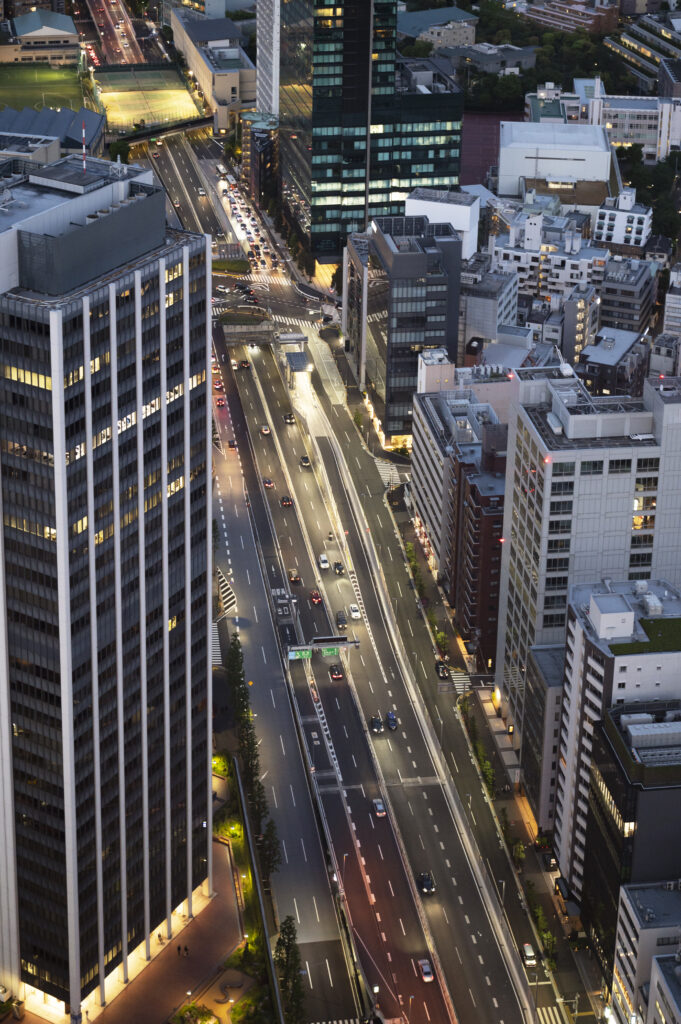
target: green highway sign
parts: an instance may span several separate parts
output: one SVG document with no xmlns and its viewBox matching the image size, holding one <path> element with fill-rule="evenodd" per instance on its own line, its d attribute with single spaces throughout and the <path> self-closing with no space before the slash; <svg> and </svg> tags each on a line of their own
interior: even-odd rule
<svg viewBox="0 0 681 1024">
<path fill-rule="evenodd" d="M 312 656 L 312 649 L 308 647 L 309 648 L 303 648 L 293 649 L 289 648 L 288 653 L 288 659 L 291 660 L 310 659 Z"/>
<path fill-rule="evenodd" d="M 323 647 L 320 652 L 322 657 L 338 656 L 340 653 L 340 647 Z"/>
</svg>

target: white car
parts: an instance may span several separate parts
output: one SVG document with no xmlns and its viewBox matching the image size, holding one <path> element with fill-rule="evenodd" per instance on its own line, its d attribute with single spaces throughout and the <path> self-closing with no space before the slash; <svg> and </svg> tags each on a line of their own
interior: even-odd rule
<svg viewBox="0 0 681 1024">
<path fill-rule="evenodd" d="M 357 620 L 361 619 L 361 613 L 359 608 L 357 604 L 353 603 L 349 605 L 349 612 L 351 619 Z"/>
<path fill-rule="evenodd" d="M 218 292 L 225 293 L 229 293 L 230 289 L 228 286 L 224 285 L 217 285 L 216 290 Z"/>
<path fill-rule="evenodd" d="M 261 435 L 264 436 L 268 436 L 271 434 L 271 430 L 269 426 L 267 425 L 263 425 L 260 430 Z"/>
<path fill-rule="evenodd" d="M 434 978 L 432 967 L 429 960 L 425 958 L 417 960 L 418 967 L 421 977 L 424 982 L 432 982 Z"/>
</svg>

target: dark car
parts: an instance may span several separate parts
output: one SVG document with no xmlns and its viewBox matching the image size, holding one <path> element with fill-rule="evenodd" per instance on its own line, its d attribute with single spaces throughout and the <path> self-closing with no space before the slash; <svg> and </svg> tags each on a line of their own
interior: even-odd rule
<svg viewBox="0 0 681 1024">
<path fill-rule="evenodd" d="M 237 290 L 244 292 L 248 292 L 250 291 L 249 286 L 243 283 L 237 282 L 235 286 Z"/>
<path fill-rule="evenodd" d="M 436 663 L 436 671 L 439 678 L 445 680 L 450 678 L 450 674 L 449 669 L 446 663 L 439 659 Z"/>
<path fill-rule="evenodd" d="M 299 585 L 301 582 L 301 578 L 299 572 L 295 569 L 288 569 L 288 579 L 291 584 Z"/>
<path fill-rule="evenodd" d="M 293 501 L 291 497 L 287 495 L 283 495 L 280 500 L 280 504 L 282 508 L 287 508 L 292 507 Z"/>
<path fill-rule="evenodd" d="M 417 877 L 417 882 L 420 892 L 425 895 L 430 895 L 435 893 L 436 889 L 435 881 L 432 872 L 428 871 L 420 873 Z"/>
<path fill-rule="evenodd" d="M 373 734 L 378 735 L 383 733 L 384 729 L 382 718 L 381 718 L 380 714 L 373 716 L 370 720 L 370 729 Z"/>
<path fill-rule="evenodd" d="M 291 425 L 295 424 L 295 415 L 291 412 L 289 412 L 284 415 L 284 420 L 286 424 Z"/>
<path fill-rule="evenodd" d="M 225 406 L 225 399 L 221 397 L 217 399 L 216 404 L 217 407 L 221 408 Z"/>
<path fill-rule="evenodd" d="M 337 628 L 342 629 L 347 628 L 347 618 L 344 610 L 340 609 L 336 614 L 336 622 Z"/>
<path fill-rule="evenodd" d="M 324 324 L 327 324 L 331 322 L 333 318 L 330 314 L 324 314 L 322 319 Z"/>
<path fill-rule="evenodd" d="M 318 589 L 313 589 L 310 593 L 310 599 L 313 605 L 320 605 L 322 602 L 322 598 L 320 593 Z"/>
<path fill-rule="evenodd" d="M 339 576 L 343 576 L 345 571 L 343 564 L 339 561 L 333 562 L 333 567 L 335 574 Z"/>
<path fill-rule="evenodd" d="M 274 483 L 273 482 L 270 478 L 264 477 L 263 480 L 263 485 L 266 489 L 270 489 L 274 487 Z"/>
<path fill-rule="evenodd" d="M 329 666 L 329 672 L 331 679 L 336 681 L 343 679 L 343 672 L 341 666 L 337 664 Z"/>
<path fill-rule="evenodd" d="M 250 364 L 248 360 L 244 359 L 240 361 L 239 365 L 241 369 L 248 369 L 250 368 Z"/>
<path fill-rule="evenodd" d="M 311 466 L 311 462 L 309 456 L 303 455 L 300 459 L 300 466 L 303 468 L 308 468 Z"/>
<path fill-rule="evenodd" d="M 234 439 L 229 439 L 227 443 L 228 445 L 228 449 L 232 450 L 236 450 L 237 446 L 236 440 Z"/>
<path fill-rule="evenodd" d="M 398 726 L 397 718 L 394 711 L 388 711 L 386 714 L 386 724 L 387 728 L 391 731 L 396 731 Z"/>
</svg>

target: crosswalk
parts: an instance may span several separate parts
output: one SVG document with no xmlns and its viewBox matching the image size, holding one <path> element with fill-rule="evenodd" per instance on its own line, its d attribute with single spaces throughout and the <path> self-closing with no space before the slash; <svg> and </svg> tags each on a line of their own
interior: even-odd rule
<svg viewBox="0 0 681 1024">
<path fill-rule="evenodd" d="M 310 1024 L 360 1024 L 359 1018 L 343 1018 L 341 1019 L 337 1019 L 322 1021 L 318 1021 L 310 1022 Z"/>
<path fill-rule="evenodd" d="M 213 622 L 211 629 L 211 660 L 213 667 L 218 667 L 222 665 L 222 659 L 217 622 Z"/>
<path fill-rule="evenodd" d="M 470 678 L 466 673 L 451 669 L 449 671 L 450 680 L 441 680 L 438 684 L 438 692 L 450 692 L 454 691 L 458 696 L 464 695 L 470 688 Z"/>
<path fill-rule="evenodd" d="M 285 278 L 279 275 L 255 270 L 243 277 L 250 277 L 252 283 L 259 283 L 278 284 L 285 283 Z"/>
<path fill-rule="evenodd" d="M 398 486 L 400 482 L 399 472 L 396 465 L 376 456 L 374 460 L 376 467 L 383 484 L 385 488 Z"/>
<path fill-rule="evenodd" d="M 309 318 L 306 320 L 276 313 L 272 313 L 272 319 L 276 322 L 285 324 L 292 327 L 294 326 L 303 331 L 310 328 L 312 325 Z"/>
<path fill-rule="evenodd" d="M 222 605 L 222 610 L 223 614 L 227 614 L 235 608 L 237 603 L 235 594 L 230 584 L 222 570 L 218 568 L 217 573 L 219 587 Z"/>
<path fill-rule="evenodd" d="M 545 1007 L 537 1007 L 536 1012 L 540 1024 L 564 1024 L 563 1018 L 557 1005 L 552 1005 Z"/>
</svg>

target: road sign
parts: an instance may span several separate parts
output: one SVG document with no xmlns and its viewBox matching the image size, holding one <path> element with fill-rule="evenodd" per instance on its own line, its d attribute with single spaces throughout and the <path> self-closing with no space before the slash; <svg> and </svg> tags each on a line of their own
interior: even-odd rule
<svg viewBox="0 0 681 1024">
<path fill-rule="evenodd" d="M 293 660 L 310 659 L 312 656 L 312 650 L 309 648 L 301 648 L 295 649 L 289 648 L 288 653 L 288 660 L 293 661 Z"/>
<path fill-rule="evenodd" d="M 320 649 L 320 653 L 322 657 L 338 656 L 340 653 L 340 647 L 325 647 Z"/>
</svg>

